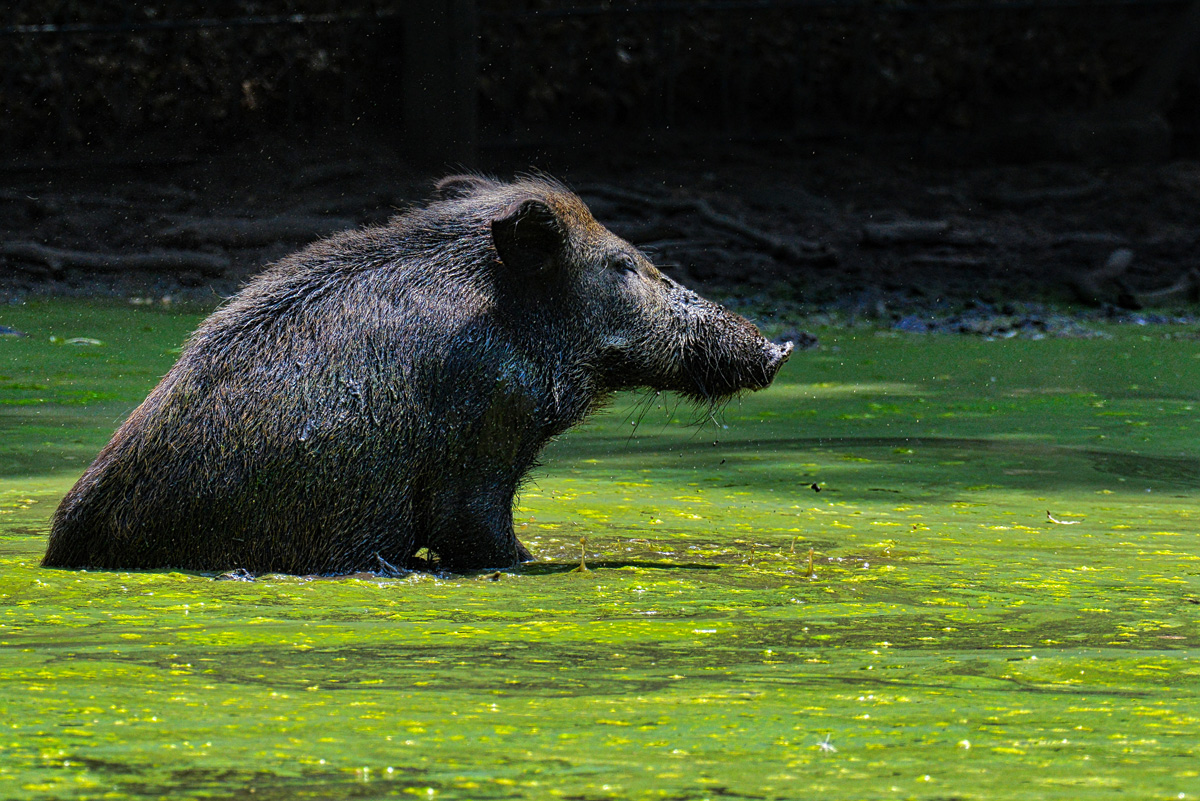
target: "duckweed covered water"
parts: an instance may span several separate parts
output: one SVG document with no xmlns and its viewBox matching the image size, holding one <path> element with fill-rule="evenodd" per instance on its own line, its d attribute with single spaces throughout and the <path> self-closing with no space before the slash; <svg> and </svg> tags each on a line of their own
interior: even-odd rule
<svg viewBox="0 0 1200 801">
<path fill-rule="evenodd" d="M 748 798 L 941 799 L 1194 798 L 1200 795 L 1200 342 L 1173 329 L 1112 330 L 1110 340 L 997 341 L 823 330 L 821 350 L 795 356 L 773 388 L 730 405 L 719 419 L 698 424 L 668 397 L 623 397 L 610 413 L 555 443 L 519 503 L 518 532 L 542 562 L 498 575 L 318 578 L 271 576 L 243 584 L 194 574 L 42 570 L 48 520 L 56 503 L 113 430 L 167 368 L 198 315 L 111 306 L 57 303 L 4 309 L 0 321 L 30 335 L 0 338 L 0 797 L 16 799 L 155 798 Z M 590 572 L 576 572 L 583 537 Z M 77 336 L 103 344 L 62 344 Z"/>
</svg>

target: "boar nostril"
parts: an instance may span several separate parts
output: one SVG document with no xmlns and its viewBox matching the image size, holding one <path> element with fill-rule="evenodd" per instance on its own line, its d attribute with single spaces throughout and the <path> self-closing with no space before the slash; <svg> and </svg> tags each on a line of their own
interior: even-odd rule
<svg viewBox="0 0 1200 801">
<path fill-rule="evenodd" d="M 765 348 L 767 355 L 769 364 L 771 368 L 777 369 L 788 360 L 794 349 L 794 343 L 790 341 L 782 343 L 767 342 Z"/>
</svg>

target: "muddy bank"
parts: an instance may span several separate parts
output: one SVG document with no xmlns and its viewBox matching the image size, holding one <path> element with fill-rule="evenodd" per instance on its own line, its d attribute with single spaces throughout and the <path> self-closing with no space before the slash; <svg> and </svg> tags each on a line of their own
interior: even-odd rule
<svg viewBox="0 0 1200 801">
<path fill-rule="evenodd" d="M 542 167 L 579 189 L 599 219 L 652 255 L 667 272 L 708 294 L 756 298 L 755 304 L 895 324 L 906 331 L 1003 327 L 998 318 L 1044 317 L 1055 314 L 1115 320 L 1190 319 L 1200 295 L 1196 269 L 1200 259 L 1200 163 L 1192 161 L 1099 167 L 1062 163 L 961 167 L 824 145 L 800 151 L 747 146 L 691 154 L 584 158 L 561 154 L 484 154 L 495 175 Z M 10 163 L 0 173 L 0 294 L 6 302 L 33 295 L 108 296 L 143 302 L 216 304 L 266 264 L 332 231 L 384 222 L 398 210 L 427 198 L 435 174 L 413 170 L 400 156 L 372 144 L 300 147 L 270 141 L 191 160 L 149 156 Z M 1042 324 L 1017 320 L 1010 326 L 1022 331 Z"/>
</svg>

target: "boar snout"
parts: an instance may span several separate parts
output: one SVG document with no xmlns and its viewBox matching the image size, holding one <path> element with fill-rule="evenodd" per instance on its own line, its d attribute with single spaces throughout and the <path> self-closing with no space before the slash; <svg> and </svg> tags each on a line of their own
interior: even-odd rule
<svg viewBox="0 0 1200 801">
<path fill-rule="evenodd" d="M 763 356 L 761 380 L 752 380 L 747 388 L 754 390 L 763 389 L 770 385 L 784 364 L 790 357 L 794 349 L 794 342 L 788 341 L 780 344 L 764 339 L 763 346 Z"/>
<path fill-rule="evenodd" d="M 793 342 L 789 340 L 781 344 L 769 341 L 766 342 L 764 347 L 767 358 L 767 371 L 770 378 L 767 383 L 771 381 L 786 362 L 787 362 L 795 347 Z"/>
</svg>

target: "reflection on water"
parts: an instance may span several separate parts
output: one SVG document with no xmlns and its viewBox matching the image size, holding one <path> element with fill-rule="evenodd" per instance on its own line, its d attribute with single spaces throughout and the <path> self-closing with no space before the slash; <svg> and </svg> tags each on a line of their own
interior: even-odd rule
<svg viewBox="0 0 1200 801">
<path fill-rule="evenodd" d="M 1144 484 L 1163 485 L 1200 489 L 1200 458 L 1186 457 L 1150 456 L 1126 453 L 1104 452 L 1089 452 L 1089 457 L 1094 468 L 1099 471 L 1127 479 L 1142 479 Z"/>
</svg>

